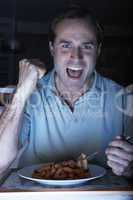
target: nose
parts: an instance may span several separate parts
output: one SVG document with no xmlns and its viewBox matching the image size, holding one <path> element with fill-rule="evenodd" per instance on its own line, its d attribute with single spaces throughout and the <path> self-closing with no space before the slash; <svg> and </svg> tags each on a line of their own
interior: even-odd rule
<svg viewBox="0 0 133 200">
<path fill-rule="evenodd" d="M 71 52 L 71 58 L 74 59 L 78 59 L 76 60 L 81 59 L 83 58 L 82 50 L 79 48 L 73 48 Z"/>
</svg>

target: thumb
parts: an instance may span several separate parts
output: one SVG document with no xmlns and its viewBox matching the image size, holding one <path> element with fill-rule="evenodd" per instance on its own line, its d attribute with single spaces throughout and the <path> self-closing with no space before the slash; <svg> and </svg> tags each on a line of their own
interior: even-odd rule
<svg viewBox="0 0 133 200">
<path fill-rule="evenodd" d="M 37 69 L 39 77 L 40 80 L 42 77 L 43 76 L 46 74 L 46 68 L 43 68 L 43 69 L 39 67 Z"/>
</svg>

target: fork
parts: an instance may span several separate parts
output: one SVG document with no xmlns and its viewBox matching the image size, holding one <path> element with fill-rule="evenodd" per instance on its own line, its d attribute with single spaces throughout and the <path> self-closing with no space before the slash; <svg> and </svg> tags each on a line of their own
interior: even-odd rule
<svg viewBox="0 0 133 200">
<path fill-rule="evenodd" d="M 91 154 L 86 156 L 87 161 L 88 160 L 92 160 L 99 152 L 95 152 Z"/>
<path fill-rule="evenodd" d="M 84 159 L 88 160 L 92 160 L 99 152 L 95 152 L 93 153 L 88 155 L 82 154 L 86 157 L 81 157 L 82 153 L 78 158 L 78 160 L 86 160 Z"/>
</svg>

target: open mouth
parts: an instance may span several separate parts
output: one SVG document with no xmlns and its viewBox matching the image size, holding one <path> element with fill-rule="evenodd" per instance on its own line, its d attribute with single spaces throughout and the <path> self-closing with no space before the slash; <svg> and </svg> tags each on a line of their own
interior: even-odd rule
<svg viewBox="0 0 133 200">
<path fill-rule="evenodd" d="M 70 67 L 72 68 L 67 68 L 66 71 L 68 76 L 73 79 L 79 79 L 81 77 L 83 70 L 84 69 L 78 68 L 74 68 Z"/>
</svg>

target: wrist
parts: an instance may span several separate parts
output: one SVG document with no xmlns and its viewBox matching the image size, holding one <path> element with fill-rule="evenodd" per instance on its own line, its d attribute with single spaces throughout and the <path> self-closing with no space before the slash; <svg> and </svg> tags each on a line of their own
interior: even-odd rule
<svg viewBox="0 0 133 200">
<path fill-rule="evenodd" d="M 24 107 L 27 100 L 26 95 L 24 95 L 23 90 L 20 89 L 22 88 L 17 88 L 14 94 L 12 101 L 12 105 L 16 105 L 16 104 L 23 108 Z"/>
</svg>

